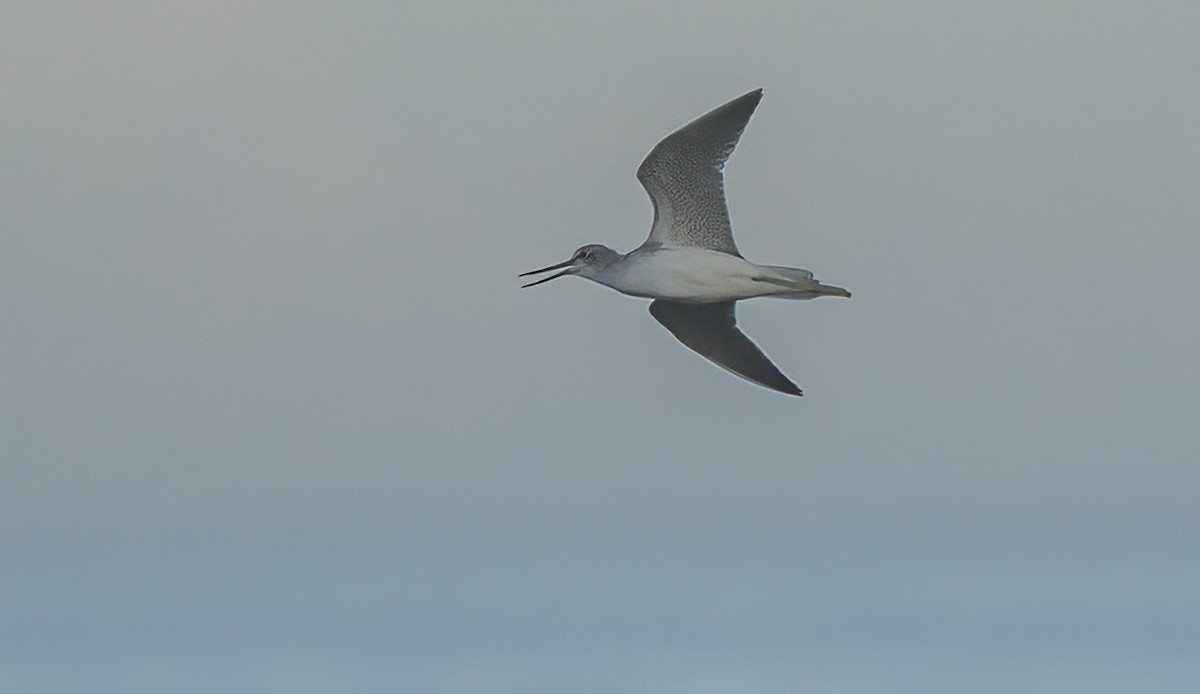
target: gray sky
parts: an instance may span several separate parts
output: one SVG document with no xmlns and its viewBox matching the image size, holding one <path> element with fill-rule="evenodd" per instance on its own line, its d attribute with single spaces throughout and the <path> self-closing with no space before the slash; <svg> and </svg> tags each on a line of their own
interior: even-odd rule
<svg viewBox="0 0 1200 694">
<path fill-rule="evenodd" d="M 250 691 L 411 686 L 426 691 L 578 690 L 655 691 L 936 691 L 992 681 L 998 691 L 1184 690 L 1195 685 L 1199 571 L 1192 534 L 1200 522 L 1200 327 L 1195 262 L 1200 255 L 1200 9 L 1189 3 L 1012 2 L 990 7 L 957 3 L 395 3 L 10 3 L 0 10 L 0 394 L 3 531 L 15 592 L 0 600 L 6 653 L 0 690 L 50 680 L 66 688 Z M 647 315 L 645 303 L 572 278 L 522 292 L 516 273 L 558 261 L 588 241 L 628 251 L 646 236 L 652 209 L 633 172 L 657 139 L 704 111 L 758 86 L 766 93 L 726 171 L 737 244 L 750 260 L 806 267 L 854 299 L 740 304 L 741 325 L 807 393 L 797 400 L 750 386 L 689 353 Z M 265 613 L 247 644 L 227 637 Z"/>
</svg>

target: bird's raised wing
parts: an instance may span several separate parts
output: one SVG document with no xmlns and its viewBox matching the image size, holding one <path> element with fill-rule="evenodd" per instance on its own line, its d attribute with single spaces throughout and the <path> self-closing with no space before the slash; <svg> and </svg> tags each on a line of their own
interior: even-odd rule
<svg viewBox="0 0 1200 694">
<path fill-rule="evenodd" d="M 802 396 L 802 391 L 782 373 L 756 345 L 736 327 L 735 302 L 691 304 L 660 300 L 652 301 L 650 308 L 651 315 L 665 327 L 685 346 L 736 375 L 768 388 L 792 395 Z"/>
<path fill-rule="evenodd" d="M 723 168 L 762 96 L 760 89 L 748 93 L 710 111 L 669 135 L 657 144 L 641 164 L 637 176 L 654 204 L 654 222 L 650 233 L 642 248 L 681 246 L 697 247 L 740 255 L 734 242 L 724 193 Z"/>
</svg>

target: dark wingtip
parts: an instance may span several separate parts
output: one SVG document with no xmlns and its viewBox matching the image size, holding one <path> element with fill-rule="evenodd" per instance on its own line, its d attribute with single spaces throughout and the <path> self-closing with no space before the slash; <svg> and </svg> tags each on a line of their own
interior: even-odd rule
<svg viewBox="0 0 1200 694">
<path fill-rule="evenodd" d="M 803 396 L 803 391 L 779 371 L 778 379 L 774 379 L 769 383 L 764 381 L 752 378 L 748 379 L 767 388 L 784 394 L 801 397 Z"/>
<path fill-rule="evenodd" d="M 780 372 L 779 376 L 781 380 L 769 386 L 777 390 L 786 394 L 802 397 L 804 392 L 794 383 L 788 378 Z"/>
<path fill-rule="evenodd" d="M 750 103 L 752 109 L 757 107 L 762 98 L 763 92 L 762 88 L 757 88 L 746 93 L 734 99 L 730 103 Z"/>
</svg>

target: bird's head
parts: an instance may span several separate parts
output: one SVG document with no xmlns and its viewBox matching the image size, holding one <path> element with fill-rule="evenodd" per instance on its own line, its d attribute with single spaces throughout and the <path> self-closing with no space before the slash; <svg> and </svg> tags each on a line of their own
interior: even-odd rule
<svg viewBox="0 0 1200 694">
<path fill-rule="evenodd" d="M 588 244 L 577 249 L 568 260 L 541 269 L 520 273 L 521 277 L 562 269 L 562 271 L 522 286 L 522 288 L 537 285 L 565 275 L 574 274 L 589 278 L 593 278 L 618 259 L 620 255 L 608 247 L 598 244 Z"/>
</svg>

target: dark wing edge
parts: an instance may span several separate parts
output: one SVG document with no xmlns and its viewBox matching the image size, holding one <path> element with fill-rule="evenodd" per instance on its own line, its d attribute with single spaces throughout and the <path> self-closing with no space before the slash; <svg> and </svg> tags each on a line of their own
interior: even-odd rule
<svg viewBox="0 0 1200 694">
<path fill-rule="evenodd" d="M 720 172 L 735 148 L 750 119 L 764 95 L 761 88 L 747 93 L 709 111 L 686 124 L 663 139 L 656 148 L 671 144 L 678 140 L 685 139 L 692 141 L 697 162 L 710 166 Z"/>
<path fill-rule="evenodd" d="M 779 370 L 770 360 L 736 325 L 735 302 L 700 304 L 689 304 L 656 299 L 650 306 L 650 314 L 684 345 L 712 362 L 738 376 L 764 387 L 791 395 L 802 396 L 802 391 Z"/>
</svg>

